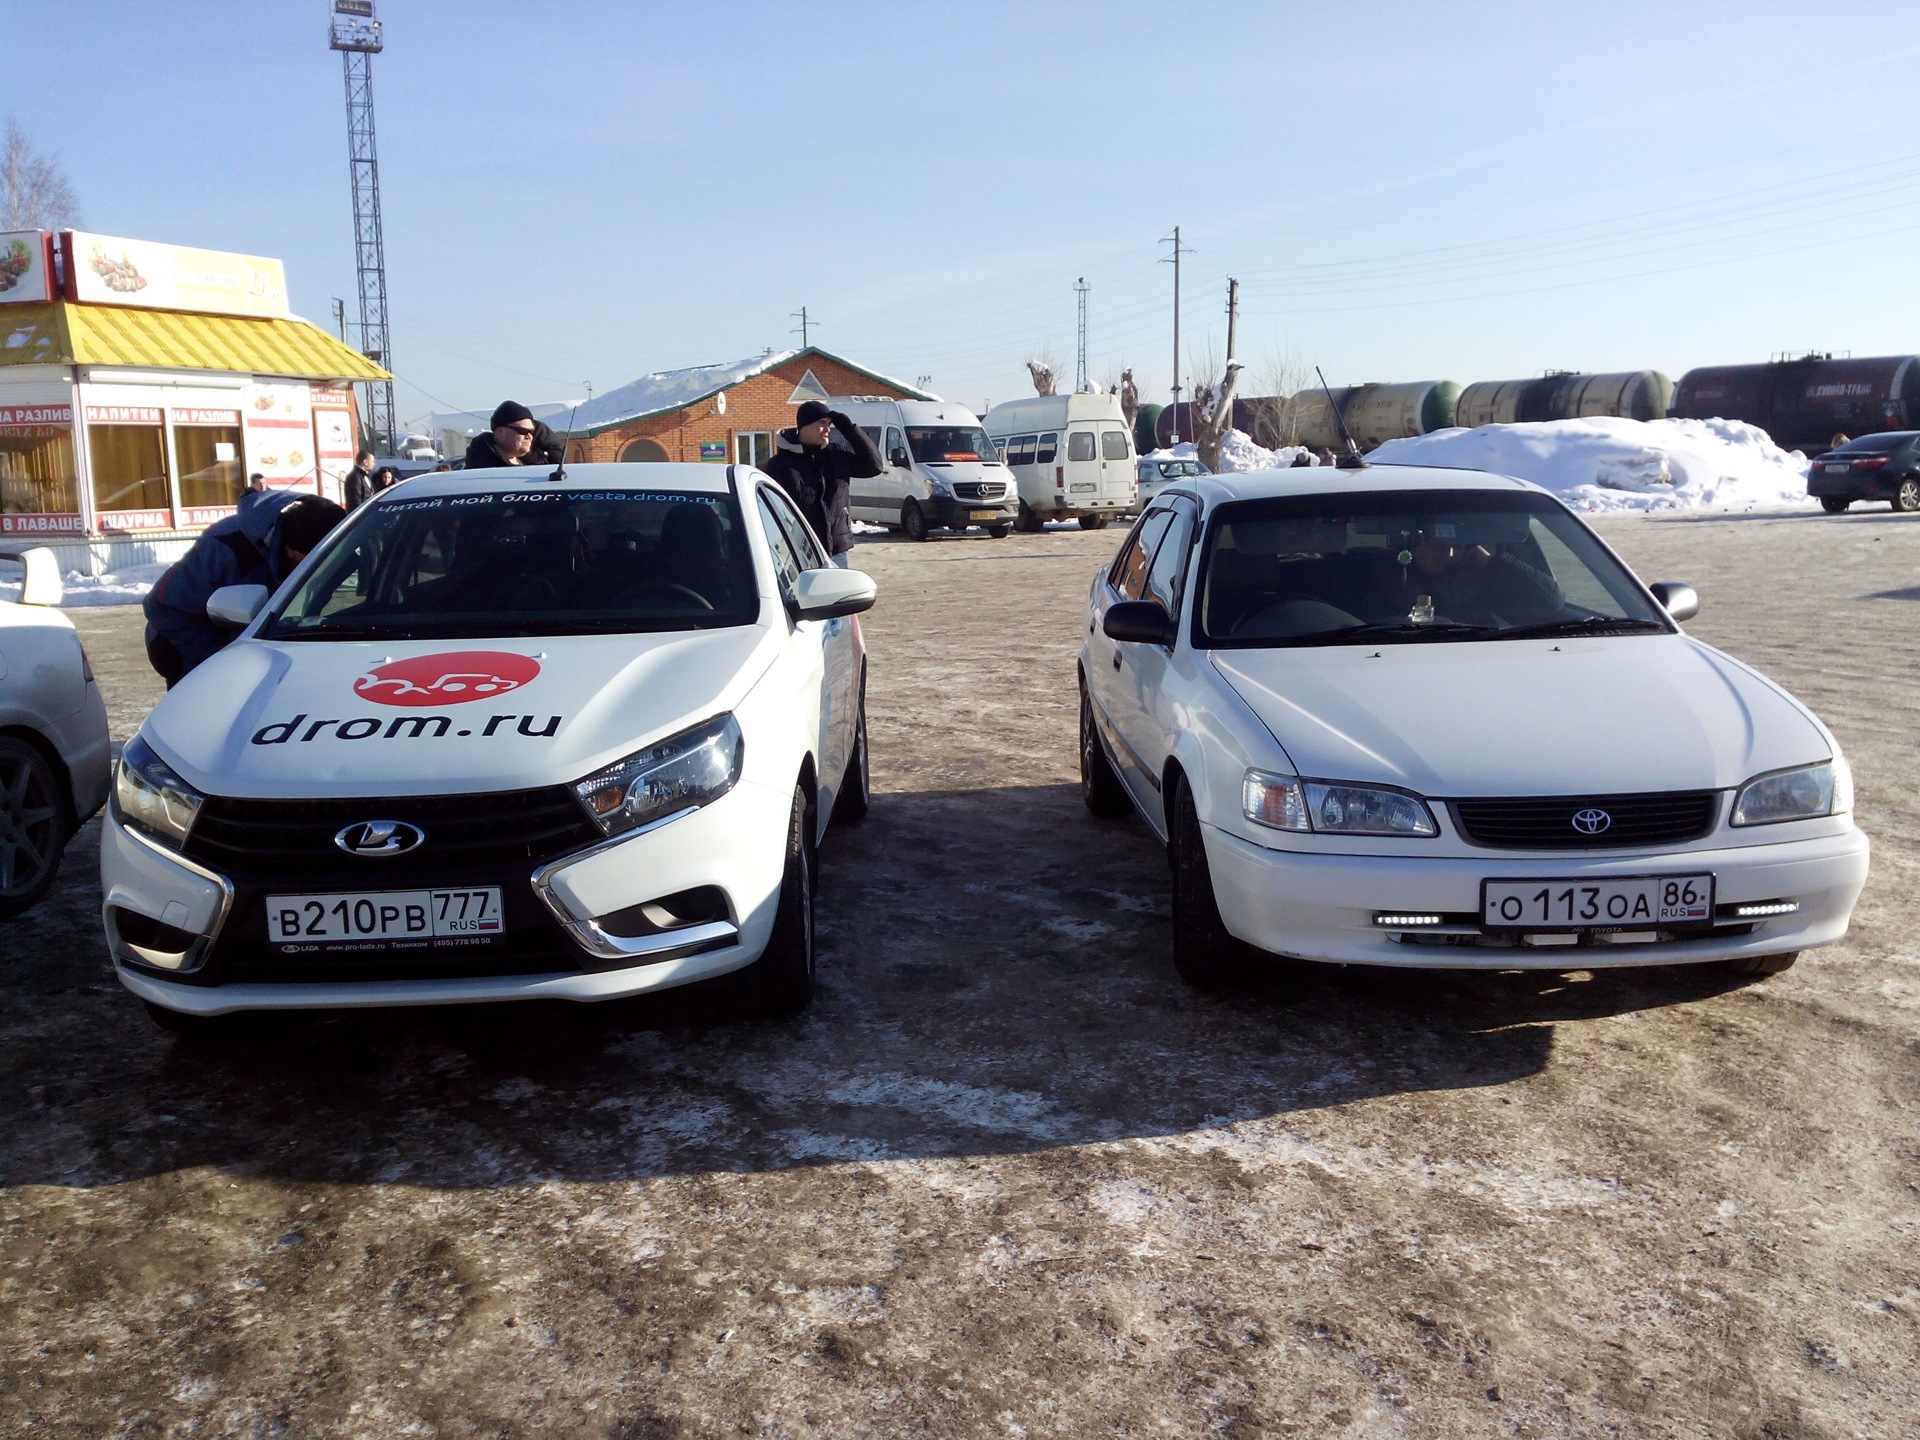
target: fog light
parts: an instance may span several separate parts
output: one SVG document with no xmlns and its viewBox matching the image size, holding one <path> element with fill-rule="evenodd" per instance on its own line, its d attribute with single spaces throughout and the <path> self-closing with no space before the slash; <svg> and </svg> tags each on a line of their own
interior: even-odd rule
<svg viewBox="0 0 1920 1440">
<path fill-rule="evenodd" d="M 1415 914 L 1381 913 L 1374 916 L 1373 923 L 1378 927 L 1399 929 L 1436 926 L 1443 923 L 1443 917 L 1438 914 Z"/>
</svg>

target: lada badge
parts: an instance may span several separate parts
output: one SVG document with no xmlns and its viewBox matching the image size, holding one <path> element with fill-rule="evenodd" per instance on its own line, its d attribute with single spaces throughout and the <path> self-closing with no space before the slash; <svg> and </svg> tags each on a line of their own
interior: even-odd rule
<svg viewBox="0 0 1920 1440">
<path fill-rule="evenodd" d="M 335 845 L 347 853 L 361 856 L 384 857 L 406 853 L 423 844 L 426 837 L 424 831 L 410 823 L 387 820 L 371 820 L 347 826 L 338 832 L 334 838 Z"/>
</svg>

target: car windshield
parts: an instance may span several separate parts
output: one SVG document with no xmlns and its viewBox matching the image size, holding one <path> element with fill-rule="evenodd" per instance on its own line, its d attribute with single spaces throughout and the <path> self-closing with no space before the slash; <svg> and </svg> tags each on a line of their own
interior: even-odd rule
<svg viewBox="0 0 1920 1440">
<path fill-rule="evenodd" d="M 1526 492 L 1432 491 L 1297 495 L 1219 506 L 1208 529 L 1199 595 L 1198 644 L 1224 647 L 1424 643 L 1584 634 L 1670 633 L 1671 627 L 1633 578 L 1578 519 L 1551 498 Z"/>
<path fill-rule="evenodd" d="M 906 433 L 913 458 L 919 462 L 962 462 L 971 461 L 996 462 L 999 455 L 984 430 L 978 427 L 909 427 Z"/>
<path fill-rule="evenodd" d="M 734 496 L 670 491 L 556 489 L 488 491 L 379 502 L 356 513 L 309 575 L 261 632 L 263 638 L 282 640 L 449 638 L 639 632 L 752 624 L 760 611 L 756 577 Z"/>
</svg>

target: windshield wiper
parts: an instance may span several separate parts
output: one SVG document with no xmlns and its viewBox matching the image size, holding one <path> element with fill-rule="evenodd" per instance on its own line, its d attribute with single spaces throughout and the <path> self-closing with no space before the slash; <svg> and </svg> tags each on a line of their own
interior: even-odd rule
<svg viewBox="0 0 1920 1440">
<path fill-rule="evenodd" d="M 1640 633 L 1666 633 L 1667 627 L 1655 619 L 1593 615 L 1574 619 L 1566 619 L 1507 629 L 1498 633 L 1498 639 L 1536 638 L 1563 635 L 1611 633 L 1627 634 Z"/>
<path fill-rule="evenodd" d="M 1494 633 L 1492 627 L 1452 622 L 1434 622 L 1418 624 L 1405 621 L 1386 623 L 1363 623 L 1315 633 L 1289 640 L 1287 644 L 1298 646 L 1334 644 L 1388 635 L 1407 637 L 1481 635 Z"/>
</svg>

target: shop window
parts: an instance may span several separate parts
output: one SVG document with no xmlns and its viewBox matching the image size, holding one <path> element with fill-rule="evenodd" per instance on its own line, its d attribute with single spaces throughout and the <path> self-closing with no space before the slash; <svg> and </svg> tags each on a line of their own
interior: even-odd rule
<svg viewBox="0 0 1920 1440">
<path fill-rule="evenodd" d="M 0 513 L 78 515 L 79 509 L 72 430 L 64 425 L 41 426 L 0 424 Z"/>
<path fill-rule="evenodd" d="M 183 507 L 220 507 L 236 505 L 245 488 L 240 426 L 176 425 L 174 432 L 176 471 L 179 477 L 179 499 Z"/>
<path fill-rule="evenodd" d="M 619 460 L 624 463 L 664 463 L 669 458 L 664 448 L 655 440 L 643 438 L 631 441 L 620 451 Z"/>
<path fill-rule="evenodd" d="M 143 510 L 166 511 L 171 507 L 165 452 L 165 431 L 162 425 L 87 424 L 87 431 L 95 512 L 113 512 Z"/>
<path fill-rule="evenodd" d="M 737 463 L 763 468 L 773 454 L 773 432 L 735 432 L 735 450 Z"/>
</svg>

